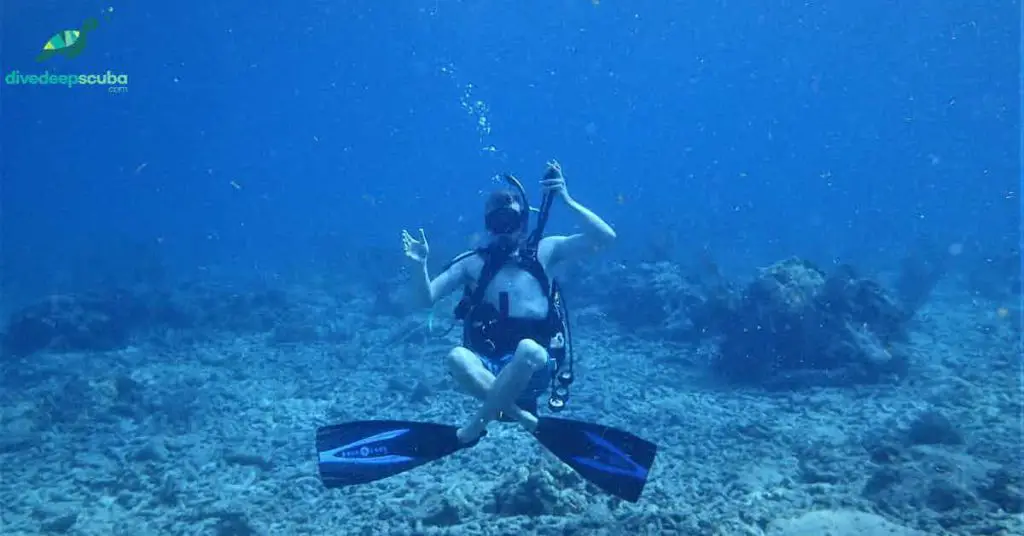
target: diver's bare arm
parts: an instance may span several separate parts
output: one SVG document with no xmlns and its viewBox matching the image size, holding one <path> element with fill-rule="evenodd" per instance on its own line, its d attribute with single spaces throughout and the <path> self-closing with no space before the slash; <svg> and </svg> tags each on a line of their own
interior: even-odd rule
<svg viewBox="0 0 1024 536">
<path fill-rule="evenodd" d="M 616 234 L 612 227 L 593 212 L 574 200 L 570 199 L 565 202 L 570 209 L 580 215 L 583 220 L 583 232 L 567 236 L 552 236 L 544 239 L 551 242 L 553 264 L 579 258 L 588 254 L 599 250 L 605 247 L 615 240 Z"/>
<path fill-rule="evenodd" d="M 431 283 L 427 262 L 424 261 L 421 266 L 420 274 L 412 274 L 412 280 L 410 284 L 410 295 L 415 307 L 429 307 L 433 302 L 432 298 Z"/>
<path fill-rule="evenodd" d="M 426 264 L 424 262 L 422 279 L 416 278 L 423 283 L 417 285 L 418 289 L 417 298 L 420 305 L 424 307 L 430 307 L 437 301 L 451 293 L 459 287 L 464 281 L 465 269 L 463 263 L 460 261 L 453 264 L 431 281 Z"/>
<path fill-rule="evenodd" d="M 594 245 L 600 247 L 611 243 L 616 237 L 616 233 L 605 221 L 583 205 L 572 199 L 568 199 L 566 203 L 568 207 L 582 217 L 586 228 L 582 234 Z"/>
</svg>

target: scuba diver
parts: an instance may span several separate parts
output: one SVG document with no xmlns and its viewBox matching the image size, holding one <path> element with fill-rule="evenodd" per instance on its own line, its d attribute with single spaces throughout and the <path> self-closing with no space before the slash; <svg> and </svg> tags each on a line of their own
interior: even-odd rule
<svg viewBox="0 0 1024 536">
<path fill-rule="evenodd" d="M 532 433 L 537 427 L 537 398 L 545 391 L 560 367 L 571 365 L 562 361 L 567 337 L 559 309 L 557 283 L 549 276 L 557 265 L 600 250 L 615 240 L 615 232 L 605 221 L 570 197 L 559 164 L 550 161 L 541 183 L 545 198 L 536 230 L 529 234 L 530 209 L 525 192 L 515 178 L 506 176 L 514 190 L 504 189 L 491 193 L 485 204 L 484 225 L 490 237 L 489 245 L 458 256 L 432 281 L 425 268 L 430 249 L 421 229 L 419 241 L 403 231 L 403 245 L 407 256 L 424 267 L 423 277 L 415 280 L 421 305 L 428 306 L 461 287 L 465 288 L 464 296 L 456 310 L 456 317 L 464 322 L 464 345 L 453 348 L 447 356 L 448 369 L 463 390 L 485 402 L 477 413 L 459 432 L 459 439 L 467 443 L 478 437 L 490 421 L 505 413 Z M 551 201 L 560 200 L 581 217 L 584 232 L 568 236 L 541 236 Z"/>
<path fill-rule="evenodd" d="M 402 231 L 404 254 L 423 270 L 414 279 L 415 300 L 426 308 L 462 287 L 464 292 L 454 314 L 463 324 L 463 343 L 446 354 L 447 369 L 464 391 L 482 401 L 481 407 L 462 427 L 410 421 L 361 421 L 319 428 L 317 438 L 321 479 L 328 488 L 363 483 L 394 475 L 476 444 L 485 435 L 488 424 L 494 420 L 515 421 L 582 476 L 609 493 L 634 502 L 638 500 L 657 450 L 656 445 L 627 432 L 598 424 L 538 415 L 537 399 L 551 386 L 547 407 L 554 412 L 564 409 L 574 377 L 571 333 L 565 303 L 557 281 L 551 275 L 558 266 L 603 249 L 615 240 L 616 234 L 608 224 L 569 195 L 559 162 L 550 161 L 540 182 L 544 194 L 535 229 L 529 230 L 532 210 L 523 185 L 511 175 L 503 176 L 511 188 L 492 192 L 485 203 L 484 224 L 490 239 L 486 246 L 463 253 L 450 261 L 433 280 L 428 271 L 429 246 L 424 231 L 419 229 L 419 240 Z M 550 209 L 556 199 L 581 219 L 582 232 L 566 236 L 543 236 Z"/>
</svg>

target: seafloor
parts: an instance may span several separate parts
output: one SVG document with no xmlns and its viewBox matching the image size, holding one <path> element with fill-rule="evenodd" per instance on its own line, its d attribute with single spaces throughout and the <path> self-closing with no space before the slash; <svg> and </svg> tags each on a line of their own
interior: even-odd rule
<svg viewBox="0 0 1024 536">
<path fill-rule="evenodd" d="M 393 418 L 458 423 L 468 417 L 475 403 L 457 392 L 443 368 L 442 356 L 457 341 L 457 330 L 442 338 L 423 336 L 426 319 L 363 314 L 370 305 L 358 301 L 342 306 L 351 337 L 290 343 L 275 334 L 175 334 L 140 340 L 129 348 L 101 353 L 42 353 L 5 364 L 0 404 L 0 533 L 7 535 L 52 534 L 89 535 L 293 535 L 536 534 L 545 535 L 698 534 L 816 536 L 943 534 L 1024 534 L 1020 510 L 1022 414 L 1019 329 L 997 304 L 945 290 L 919 311 L 911 331 L 910 375 L 899 383 L 770 392 L 719 385 L 707 374 L 699 349 L 632 336 L 592 307 L 574 312 L 579 376 L 566 417 L 603 422 L 657 442 L 661 450 L 640 503 L 622 503 L 589 486 L 514 425 L 495 423 L 479 446 L 397 477 L 345 490 L 324 490 L 317 478 L 312 439 L 317 425 L 365 418 Z M 314 308 L 332 300 L 326 295 L 303 300 Z"/>
</svg>

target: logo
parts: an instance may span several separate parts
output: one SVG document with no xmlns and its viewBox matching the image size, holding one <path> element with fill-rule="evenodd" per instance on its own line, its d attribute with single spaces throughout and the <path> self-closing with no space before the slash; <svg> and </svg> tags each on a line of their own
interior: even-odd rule
<svg viewBox="0 0 1024 536">
<path fill-rule="evenodd" d="M 9 86 L 25 86 L 42 85 L 71 87 L 80 86 L 106 86 L 108 93 L 126 93 L 128 88 L 128 74 L 108 70 L 96 73 L 77 74 L 60 72 L 56 69 L 43 71 L 42 73 L 24 73 L 16 69 L 9 72 L 4 76 L 4 83 Z M 52 58 L 59 55 L 69 59 L 77 58 L 86 50 L 90 34 L 100 26 L 97 18 L 87 18 L 78 29 L 66 29 L 53 34 L 43 45 L 41 50 L 34 58 L 36 63 L 53 62 Z M 113 12 L 113 8 L 105 8 L 103 15 L 108 16 Z"/>
<path fill-rule="evenodd" d="M 368 446 L 362 446 L 361 448 L 353 450 L 343 451 L 336 455 L 343 458 L 354 458 L 358 457 L 365 458 L 372 456 L 383 456 L 389 453 L 387 447 L 381 446 L 370 447 Z"/>
<path fill-rule="evenodd" d="M 318 461 L 322 464 L 326 463 L 356 465 L 392 465 L 406 463 L 414 461 L 412 457 L 396 454 L 386 444 L 408 433 L 410 429 L 396 429 L 381 433 L 350 443 L 318 452 Z"/>
<path fill-rule="evenodd" d="M 37 62 L 43 62 L 58 54 L 63 55 L 69 58 L 75 58 L 83 52 L 87 44 L 87 34 L 98 27 L 98 21 L 94 18 L 89 18 L 84 21 L 80 29 L 76 30 L 64 30 L 52 36 L 44 45 L 41 53 L 35 58 Z"/>
<path fill-rule="evenodd" d="M 40 74 L 23 74 L 17 69 L 5 75 L 4 80 L 8 85 L 63 85 L 71 88 L 77 85 L 109 85 L 111 89 L 126 88 L 128 81 L 128 76 L 124 74 L 116 74 L 108 70 L 105 74 L 58 74 L 45 71 Z"/>
</svg>

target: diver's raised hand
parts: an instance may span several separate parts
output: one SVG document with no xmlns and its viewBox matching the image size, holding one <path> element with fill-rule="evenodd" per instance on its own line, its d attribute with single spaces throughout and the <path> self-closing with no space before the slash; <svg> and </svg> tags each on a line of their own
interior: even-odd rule
<svg viewBox="0 0 1024 536">
<path fill-rule="evenodd" d="M 556 160 L 547 161 L 547 166 L 541 182 L 542 189 L 545 195 L 551 193 L 566 201 L 570 201 L 571 199 L 568 193 L 564 176 L 563 176 L 560 164 Z"/>
<path fill-rule="evenodd" d="M 429 245 L 423 229 L 419 229 L 420 237 L 420 241 L 413 238 L 408 231 L 404 230 L 402 232 L 403 249 L 406 256 L 411 259 L 420 263 L 426 263 L 429 255 Z"/>
</svg>

